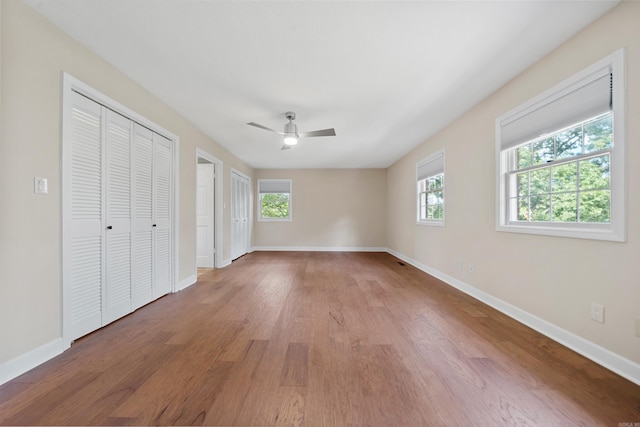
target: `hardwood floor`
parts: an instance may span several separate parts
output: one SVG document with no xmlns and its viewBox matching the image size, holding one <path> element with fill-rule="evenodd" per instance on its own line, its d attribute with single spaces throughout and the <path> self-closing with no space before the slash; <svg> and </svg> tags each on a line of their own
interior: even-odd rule
<svg viewBox="0 0 640 427">
<path fill-rule="evenodd" d="M 249 254 L 223 269 L 201 271 L 197 284 L 179 293 L 169 295 L 80 340 L 60 356 L 0 387 L 0 425 L 84 425 L 379 426 L 482 426 L 527 425 L 533 426 L 620 425 L 640 423 L 640 387 L 618 376 L 435 279 L 383 253 L 256 253 Z"/>
</svg>

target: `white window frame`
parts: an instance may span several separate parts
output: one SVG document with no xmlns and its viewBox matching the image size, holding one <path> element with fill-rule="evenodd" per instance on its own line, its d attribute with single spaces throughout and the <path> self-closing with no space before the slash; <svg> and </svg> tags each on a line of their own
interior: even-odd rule
<svg viewBox="0 0 640 427">
<path fill-rule="evenodd" d="M 293 219 L 292 209 L 293 205 L 292 201 L 293 185 L 291 179 L 259 179 L 257 184 L 258 198 L 257 209 L 258 207 L 257 218 L 259 222 L 291 222 Z M 262 216 L 262 195 L 265 194 L 283 194 L 288 193 L 289 197 L 289 203 L 288 216 L 285 218 L 266 218 Z M 288 187 L 289 191 L 287 192 L 262 192 L 263 183 L 267 185 L 280 185 Z"/>
<path fill-rule="evenodd" d="M 625 159 L 626 102 L 625 53 L 624 49 L 620 49 L 525 103 L 504 114 L 496 119 L 496 231 L 612 241 L 622 242 L 626 240 L 626 182 Z M 505 124 L 531 113 L 565 96 L 577 87 L 583 86 L 596 79 L 598 73 L 602 74 L 603 70 L 609 70 L 613 77 L 612 98 L 611 110 L 613 114 L 614 143 L 610 153 L 610 174 L 611 201 L 610 224 L 590 223 L 537 222 L 511 221 L 509 213 L 509 173 L 514 167 L 515 162 L 512 155 L 512 148 L 502 148 L 502 129 Z M 552 134 L 559 129 L 550 129 Z"/>
<path fill-rule="evenodd" d="M 446 207 L 446 186 L 445 163 L 445 150 L 442 149 L 416 163 L 416 222 L 418 225 L 437 226 L 445 227 Z M 425 219 L 421 218 L 421 197 L 420 184 L 423 180 L 442 174 L 443 176 L 443 184 L 442 188 L 443 196 L 443 215 L 442 219 Z M 429 171 L 426 175 L 420 172 L 421 169 L 425 169 Z M 421 180 L 421 175 L 425 175 Z"/>
</svg>

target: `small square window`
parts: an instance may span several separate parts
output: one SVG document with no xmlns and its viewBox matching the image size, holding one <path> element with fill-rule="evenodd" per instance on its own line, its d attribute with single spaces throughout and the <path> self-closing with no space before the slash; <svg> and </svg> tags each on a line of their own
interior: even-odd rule
<svg viewBox="0 0 640 427">
<path fill-rule="evenodd" d="M 292 197 L 291 186 L 292 188 L 291 180 L 287 179 L 265 179 L 263 180 L 258 180 L 259 201 L 258 206 L 259 211 L 258 216 L 258 221 L 292 221 L 292 216 L 291 203 Z"/>
</svg>

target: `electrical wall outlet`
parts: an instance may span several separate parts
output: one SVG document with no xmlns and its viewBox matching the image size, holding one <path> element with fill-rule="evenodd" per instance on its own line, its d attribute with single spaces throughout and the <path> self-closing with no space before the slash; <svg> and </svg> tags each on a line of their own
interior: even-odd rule
<svg viewBox="0 0 640 427">
<path fill-rule="evenodd" d="M 473 265 L 472 263 L 468 265 L 468 269 L 469 273 L 473 274 L 475 272 L 475 268 L 474 263 Z"/>
<path fill-rule="evenodd" d="M 591 313 L 590 317 L 591 319 L 600 323 L 604 323 L 604 310 L 605 310 L 603 305 L 595 303 L 591 303 Z"/>
<path fill-rule="evenodd" d="M 639 337 L 640 337 L 640 318 L 636 318 L 635 321 L 635 328 L 636 336 Z"/>
</svg>

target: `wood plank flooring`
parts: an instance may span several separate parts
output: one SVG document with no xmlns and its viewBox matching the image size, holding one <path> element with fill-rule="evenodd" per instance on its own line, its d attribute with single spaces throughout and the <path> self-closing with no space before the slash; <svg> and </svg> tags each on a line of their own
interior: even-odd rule
<svg viewBox="0 0 640 427">
<path fill-rule="evenodd" d="M 0 387 L 0 425 L 155 425 L 304 426 L 615 426 L 640 423 L 640 387 L 616 375 L 458 291 L 385 253 L 280 253 L 258 252 L 246 255 L 225 269 L 201 271 L 197 284 L 177 294 L 169 295 L 78 341 L 63 354 Z"/>
</svg>

